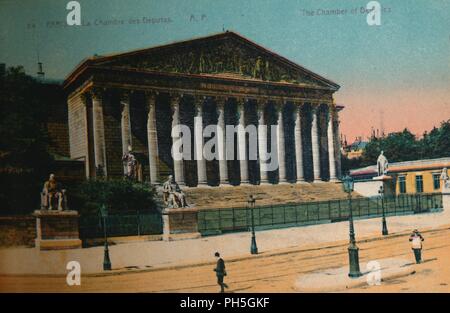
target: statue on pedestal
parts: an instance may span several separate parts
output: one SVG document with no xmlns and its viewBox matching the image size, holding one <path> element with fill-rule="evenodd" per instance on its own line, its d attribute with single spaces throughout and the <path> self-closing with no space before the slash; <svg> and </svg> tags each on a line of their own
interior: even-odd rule
<svg viewBox="0 0 450 313">
<path fill-rule="evenodd" d="M 443 184 L 443 188 L 449 188 L 450 190 L 450 179 L 448 173 L 447 167 L 444 167 L 442 171 L 440 176 L 440 180 L 442 180 Z"/>
<path fill-rule="evenodd" d="M 122 157 L 122 161 L 125 163 L 126 167 L 126 177 L 131 180 L 136 180 L 137 178 L 137 162 L 136 158 L 132 152 L 132 150 L 131 146 L 128 146 L 128 152 Z"/>
<path fill-rule="evenodd" d="M 41 193 L 41 209 L 47 210 L 52 210 L 56 208 L 58 211 L 62 211 L 62 210 L 67 208 L 66 191 L 65 189 L 62 189 L 60 183 L 56 179 L 54 174 L 50 174 L 49 180 L 44 183 L 43 189 Z"/>
<path fill-rule="evenodd" d="M 382 150 L 377 160 L 377 170 L 378 176 L 380 176 L 387 175 L 388 169 L 388 161 L 386 157 L 385 158 L 384 153 Z"/>
<path fill-rule="evenodd" d="M 179 186 L 174 180 L 172 175 L 169 175 L 167 180 L 165 181 L 163 185 L 163 200 L 165 204 L 168 208 L 183 208 L 188 207 L 185 194 L 184 193 Z"/>
</svg>

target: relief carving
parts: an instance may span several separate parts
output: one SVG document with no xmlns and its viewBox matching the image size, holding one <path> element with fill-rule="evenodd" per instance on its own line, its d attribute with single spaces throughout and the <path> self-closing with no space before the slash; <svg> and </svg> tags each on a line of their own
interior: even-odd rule
<svg viewBox="0 0 450 313">
<path fill-rule="evenodd" d="M 130 56 L 113 65 L 167 72 L 197 74 L 231 73 L 240 75 L 246 77 L 269 81 L 299 83 L 317 86 L 320 82 L 310 77 L 310 76 L 295 69 L 270 56 L 260 53 L 256 50 L 233 41 L 229 40 L 220 42 L 208 43 L 194 47 L 185 47 L 168 54 L 167 51 L 149 52 L 149 54 Z"/>
</svg>

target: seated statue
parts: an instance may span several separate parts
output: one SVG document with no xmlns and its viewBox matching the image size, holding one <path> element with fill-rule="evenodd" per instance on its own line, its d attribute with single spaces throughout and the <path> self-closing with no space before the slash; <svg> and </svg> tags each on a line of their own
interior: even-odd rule
<svg viewBox="0 0 450 313">
<path fill-rule="evenodd" d="M 181 208 L 188 207 L 185 194 L 184 193 L 179 186 L 174 180 L 172 175 L 169 175 L 167 180 L 163 185 L 163 200 L 165 204 L 168 208 Z"/>
<path fill-rule="evenodd" d="M 43 189 L 41 193 L 41 209 L 48 210 L 52 210 L 56 209 L 60 211 L 67 208 L 66 190 L 61 188 L 61 185 L 57 181 L 54 174 L 50 174 L 49 180 L 45 182 Z"/>
</svg>

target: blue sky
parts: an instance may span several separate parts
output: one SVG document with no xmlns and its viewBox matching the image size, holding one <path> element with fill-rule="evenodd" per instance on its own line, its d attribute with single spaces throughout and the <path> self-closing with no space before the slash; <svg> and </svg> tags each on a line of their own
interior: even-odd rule
<svg viewBox="0 0 450 313">
<path fill-rule="evenodd" d="M 137 0 L 80 0 L 82 21 L 90 26 L 52 27 L 49 22 L 60 21 L 65 22 L 67 13 L 65 0 L 38 0 L 0 1 L 0 61 L 9 65 L 24 65 L 28 73 L 33 74 L 37 71 L 37 53 L 44 64 L 46 77 L 62 79 L 84 58 L 94 54 L 103 54 L 141 48 L 221 32 L 223 28 L 235 31 L 256 42 L 342 85 L 335 99 L 351 107 L 373 107 L 371 94 L 380 97 L 376 102 L 384 112 L 383 116 L 389 115 L 389 107 L 383 108 L 383 104 L 392 101 L 392 97 L 402 97 L 398 91 L 420 90 L 421 94 L 415 97 L 408 92 L 412 99 L 420 98 L 419 109 L 426 105 L 441 111 L 434 121 L 422 126 L 426 129 L 438 124 L 443 113 L 450 117 L 449 104 L 448 100 L 450 80 L 450 1 L 442 0 L 378 1 L 385 10 L 381 16 L 381 26 L 368 26 L 365 14 L 360 13 L 360 8 L 365 7 L 368 1 L 354 0 L 313 1 L 221 0 L 155 0 L 151 1 Z M 171 18 L 169 23 L 129 25 L 129 19 L 140 19 L 144 16 L 150 18 Z M 317 15 L 318 10 L 347 9 L 346 15 Z M 112 19 L 123 20 L 123 25 L 97 26 L 95 21 Z M 402 127 L 405 122 L 396 125 L 386 120 L 386 127 Z M 303 10 L 313 11 L 315 16 L 305 16 Z M 358 14 L 352 14 L 351 9 L 357 9 Z M 190 21 L 192 14 L 198 21 Z M 434 103 L 425 104 L 427 98 Z M 372 111 L 373 115 L 379 115 L 379 111 Z M 388 102 L 382 97 L 391 96 Z"/>
</svg>

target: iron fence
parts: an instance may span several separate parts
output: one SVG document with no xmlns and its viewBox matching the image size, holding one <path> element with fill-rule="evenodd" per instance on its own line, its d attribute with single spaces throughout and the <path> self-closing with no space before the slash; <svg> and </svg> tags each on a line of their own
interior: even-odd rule
<svg viewBox="0 0 450 313">
<path fill-rule="evenodd" d="M 348 219 L 350 213 L 347 199 L 336 200 L 275 205 L 261 206 L 255 206 L 254 211 L 254 223 L 256 227 L 264 228 L 288 226 L 291 225 L 303 225 L 319 223 L 343 221 Z M 216 209 L 209 209 L 201 210 L 198 215 L 198 226 L 199 232 L 203 235 L 216 234 L 225 232 L 242 231 L 247 231 L 251 226 L 251 209 L 247 207 L 234 207 L 236 208 Z M 395 196 L 385 196 L 383 201 L 386 216 L 428 212 L 433 209 L 438 209 L 442 208 L 442 193 L 434 193 L 432 194 L 406 194 Z M 382 201 L 380 197 L 372 197 L 370 198 L 352 198 L 352 204 L 353 216 L 358 218 L 382 216 Z"/>
<path fill-rule="evenodd" d="M 162 220 L 161 213 L 157 211 L 127 211 L 123 212 L 119 212 L 109 213 L 107 218 L 106 225 L 108 236 L 114 237 L 125 236 L 133 236 L 158 234 L 162 234 Z M 79 227 L 81 239 L 102 238 L 103 236 L 103 219 L 99 214 L 80 215 Z"/>
</svg>

